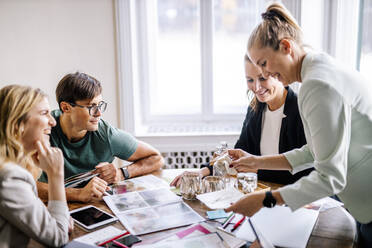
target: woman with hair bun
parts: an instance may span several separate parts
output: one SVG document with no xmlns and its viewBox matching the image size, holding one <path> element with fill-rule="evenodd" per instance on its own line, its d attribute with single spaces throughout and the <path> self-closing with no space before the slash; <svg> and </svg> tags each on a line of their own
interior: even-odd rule
<svg viewBox="0 0 372 248">
<path fill-rule="evenodd" d="M 254 65 L 245 53 L 244 60 L 246 81 L 249 92 L 253 97 L 248 107 L 246 115 L 240 135 L 235 145 L 235 149 L 241 149 L 253 155 L 258 155 L 279 154 L 293 149 L 302 147 L 306 142 L 302 122 L 299 114 L 297 102 L 297 95 L 288 87 L 284 87 L 282 83 L 275 77 L 264 77 L 260 68 Z M 283 184 L 293 183 L 303 176 L 308 175 L 313 169 L 311 168 L 292 175 L 290 172 L 281 170 L 256 170 L 259 180 Z M 202 165 L 200 170 L 191 172 L 187 171 L 177 177 L 171 182 L 171 186 L 179 186 L 183 175 L 188 174 L 199 174 L 202 176 L 207 176 L 213 174 L 213 167 L 208 163 Z M 246 172 L 245 168 L 241 168 L 241 172 Z"/>
<path fill-rule="evenodd" d="M 371 178 L 372 169 L 372 84 L 358 72 L 344 67 L 326 54 L 305 50 L 302 38 L 302 32 L 300 27 L 285 7 L 277 3 L 270 5 L 262 16 L 263 20 L 255 29 L 249 39 L 247 52 L 252 62 L 261 68 L 265 76 L 275 76 L 286 85 L 296 82 L 302 83 L 298 97 L 298 104 L 301 117 L 303 122 L 307 145 L 303 147 L 276 156 L 254 156 L 241 150 L 230 150 L 229 154 L 235 159 L 232 164 L 237 170 L 248 169 L 268 169 L 289 170 L 293 173 L 313 165 L 315 170 L 295 183 L 271 192 L 250 194 L 225 210 L 252 216 L 263 207 L 272 207 L 276 204 L 287 204 L 293 211 L 311 202 L 327 196 L 337 195 L 358 223 L 359 238 L 365 247 L 372 247 L 372 199 L 370 195 L 372 188 Z"/>
</svg>

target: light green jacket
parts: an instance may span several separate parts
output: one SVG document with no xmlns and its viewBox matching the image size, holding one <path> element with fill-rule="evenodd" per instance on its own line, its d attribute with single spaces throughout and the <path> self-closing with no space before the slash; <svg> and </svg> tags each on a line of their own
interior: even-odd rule
<svg viewBox="0 0 372 248">
<path fill-rule="evenodd" d="M 301 70 L 302 85 L 298 96 L 299 108 L 304 127 L 307 144 L 303 147 L 284 154 L 291 165 L 294 173 L 312 164 L 316 169 L 309 176 L 302 178 L 294 184 L 283 187 L 280 191 L 281 195 L 286 203 L 293 210 L 320 198 L 336 194 L 342 201 L 353 216 L 361 223 L 367 223 L 372 221 L 372 199 L 371 195 L 372 189 L 372 82 L 368 82 L 360 73 L 346 69 L 336 63 L 332 58 L 325 54 L 308 53 L 304 59 Z"/>
</svg>

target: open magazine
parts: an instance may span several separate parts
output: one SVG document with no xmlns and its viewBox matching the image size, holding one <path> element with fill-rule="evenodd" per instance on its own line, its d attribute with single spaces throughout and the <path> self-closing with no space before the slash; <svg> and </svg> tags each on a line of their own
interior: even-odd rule
<svg viewBox="0 0 372 248">
<path fill-rule="evenodd" d="M 214 227 L 204 222 L 202 222 L 185 228 L 181 230 L 178 230 L 170 234 L 168 233 L 161 237 L 154 238 L 146 240 L 136 244 L 131 247 L 139 247 L 143 248 L 152 247 L 190 247 L 191 242 L 193 248 L 196 247 L 201 247 L 205 248 L 209 245 L 213 245 L 210 247 L 226 247 L 222 245 L 225 241 L 230 248 L 238 248 L 243 246 L 246 242 L 245 240 L 236 238 L 233 234 L 229 234 Z M 214 234 L 218 232 L 217 239 L 210 238 L 210 234 Z M 182 241 L 185 241 L 184 245 L 180 245 Z"/>
<path fill-rule="evenodd" d="M 133 234 L 137 235 L 149 233 L 171 228 L 193 224 L 199 222 L 204 221 L 204 218 L 197 214 L 193 209 L 183 202 L 181 198 L 166 188 L 160 188 L 158 189 L 141 191 L 139 192 L 130 192 L 123 194 L 107 196 L 103 198 L 108 206 L 119 219 L 122 224 Z"/>
<path fill-rule="evenodd" d="M 77 174 L 66 179 L 65 180 L 65 187 L 68 188 L 78 188 L 83 187 L 94 177 L 99 175 L 99 174 L 94 172 L 96 171 L 94 170 L 86 172 L 78 174 Z"/>
</svg>

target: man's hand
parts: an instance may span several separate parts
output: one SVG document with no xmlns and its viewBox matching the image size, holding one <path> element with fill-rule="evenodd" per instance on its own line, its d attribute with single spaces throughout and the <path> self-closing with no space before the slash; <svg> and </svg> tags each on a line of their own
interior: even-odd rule
<svg viewBox="0 0 372 248">
<path fill-rule="evenodd" d="M 102 199 L 104 193 L 108 187 L 107 182 L 97 177 L 93 177 L 87 185 L 83 188 L 81 190 L 79 194 L 79 200 L 83 202 L 87 202 L 98 201 Z"/>
<path fill-rule="evenodd" d="M 200 175 L 201 179 L 202 178 L 205 176 L 211 175 L 210 174 L 209 168 L 205 167 L 199 170 L 194 172 L 186 171 L 174 178 L 170 185 L 171 186 L 179 187 L 180 185 L 182 176 L 186 175 L 187 174 Z"/>
<path fill-rule="evenodd" d="M 101 162 L 103 163 L 99 163 L 95 168 L 96 168 L 95 172 L 100 174 L 98 176 L 109 184 L 117 182 L 122 180 L 122 173 L 114 164 L 106 162 Z"/>
<path fill-rule="evenodd" d="M 200 175 L 200 179 L 201 178 L 203 177 L 200 171 L 196 172 L 192 172 L 186 171 L 184 172 L 180 175 L 179 175 L 173 179 L 174 180 L 170 183 L 170 187 L 171 186 L 179 187 L 181 183 L 181 180 L 184 175 Z"/>
<path fill-rule="evenodd" d="M 265 197 L 265 192 L 259 192 L 257 193 L 251 193 L 245 196 L 235 203 L 229 207 L 225 209 L 225 212 L 229 212 L 232 211 L 232 212 L 241 214 L 247 216 L 251 217 L 263 207 L 263 201 Z"/>
</svg>

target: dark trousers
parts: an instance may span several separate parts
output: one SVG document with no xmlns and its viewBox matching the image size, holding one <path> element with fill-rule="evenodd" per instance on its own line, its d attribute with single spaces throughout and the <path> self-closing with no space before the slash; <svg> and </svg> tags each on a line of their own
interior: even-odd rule
<svg viewBox="0 0 372 248">
<path fill-rule="evenodd" d="M 358 237 L 359 247 L 372 247 L 372 222 L 366 224 L 362 224 L 358 222 L 357 221 L 357 225 Z"/>
</svg>

